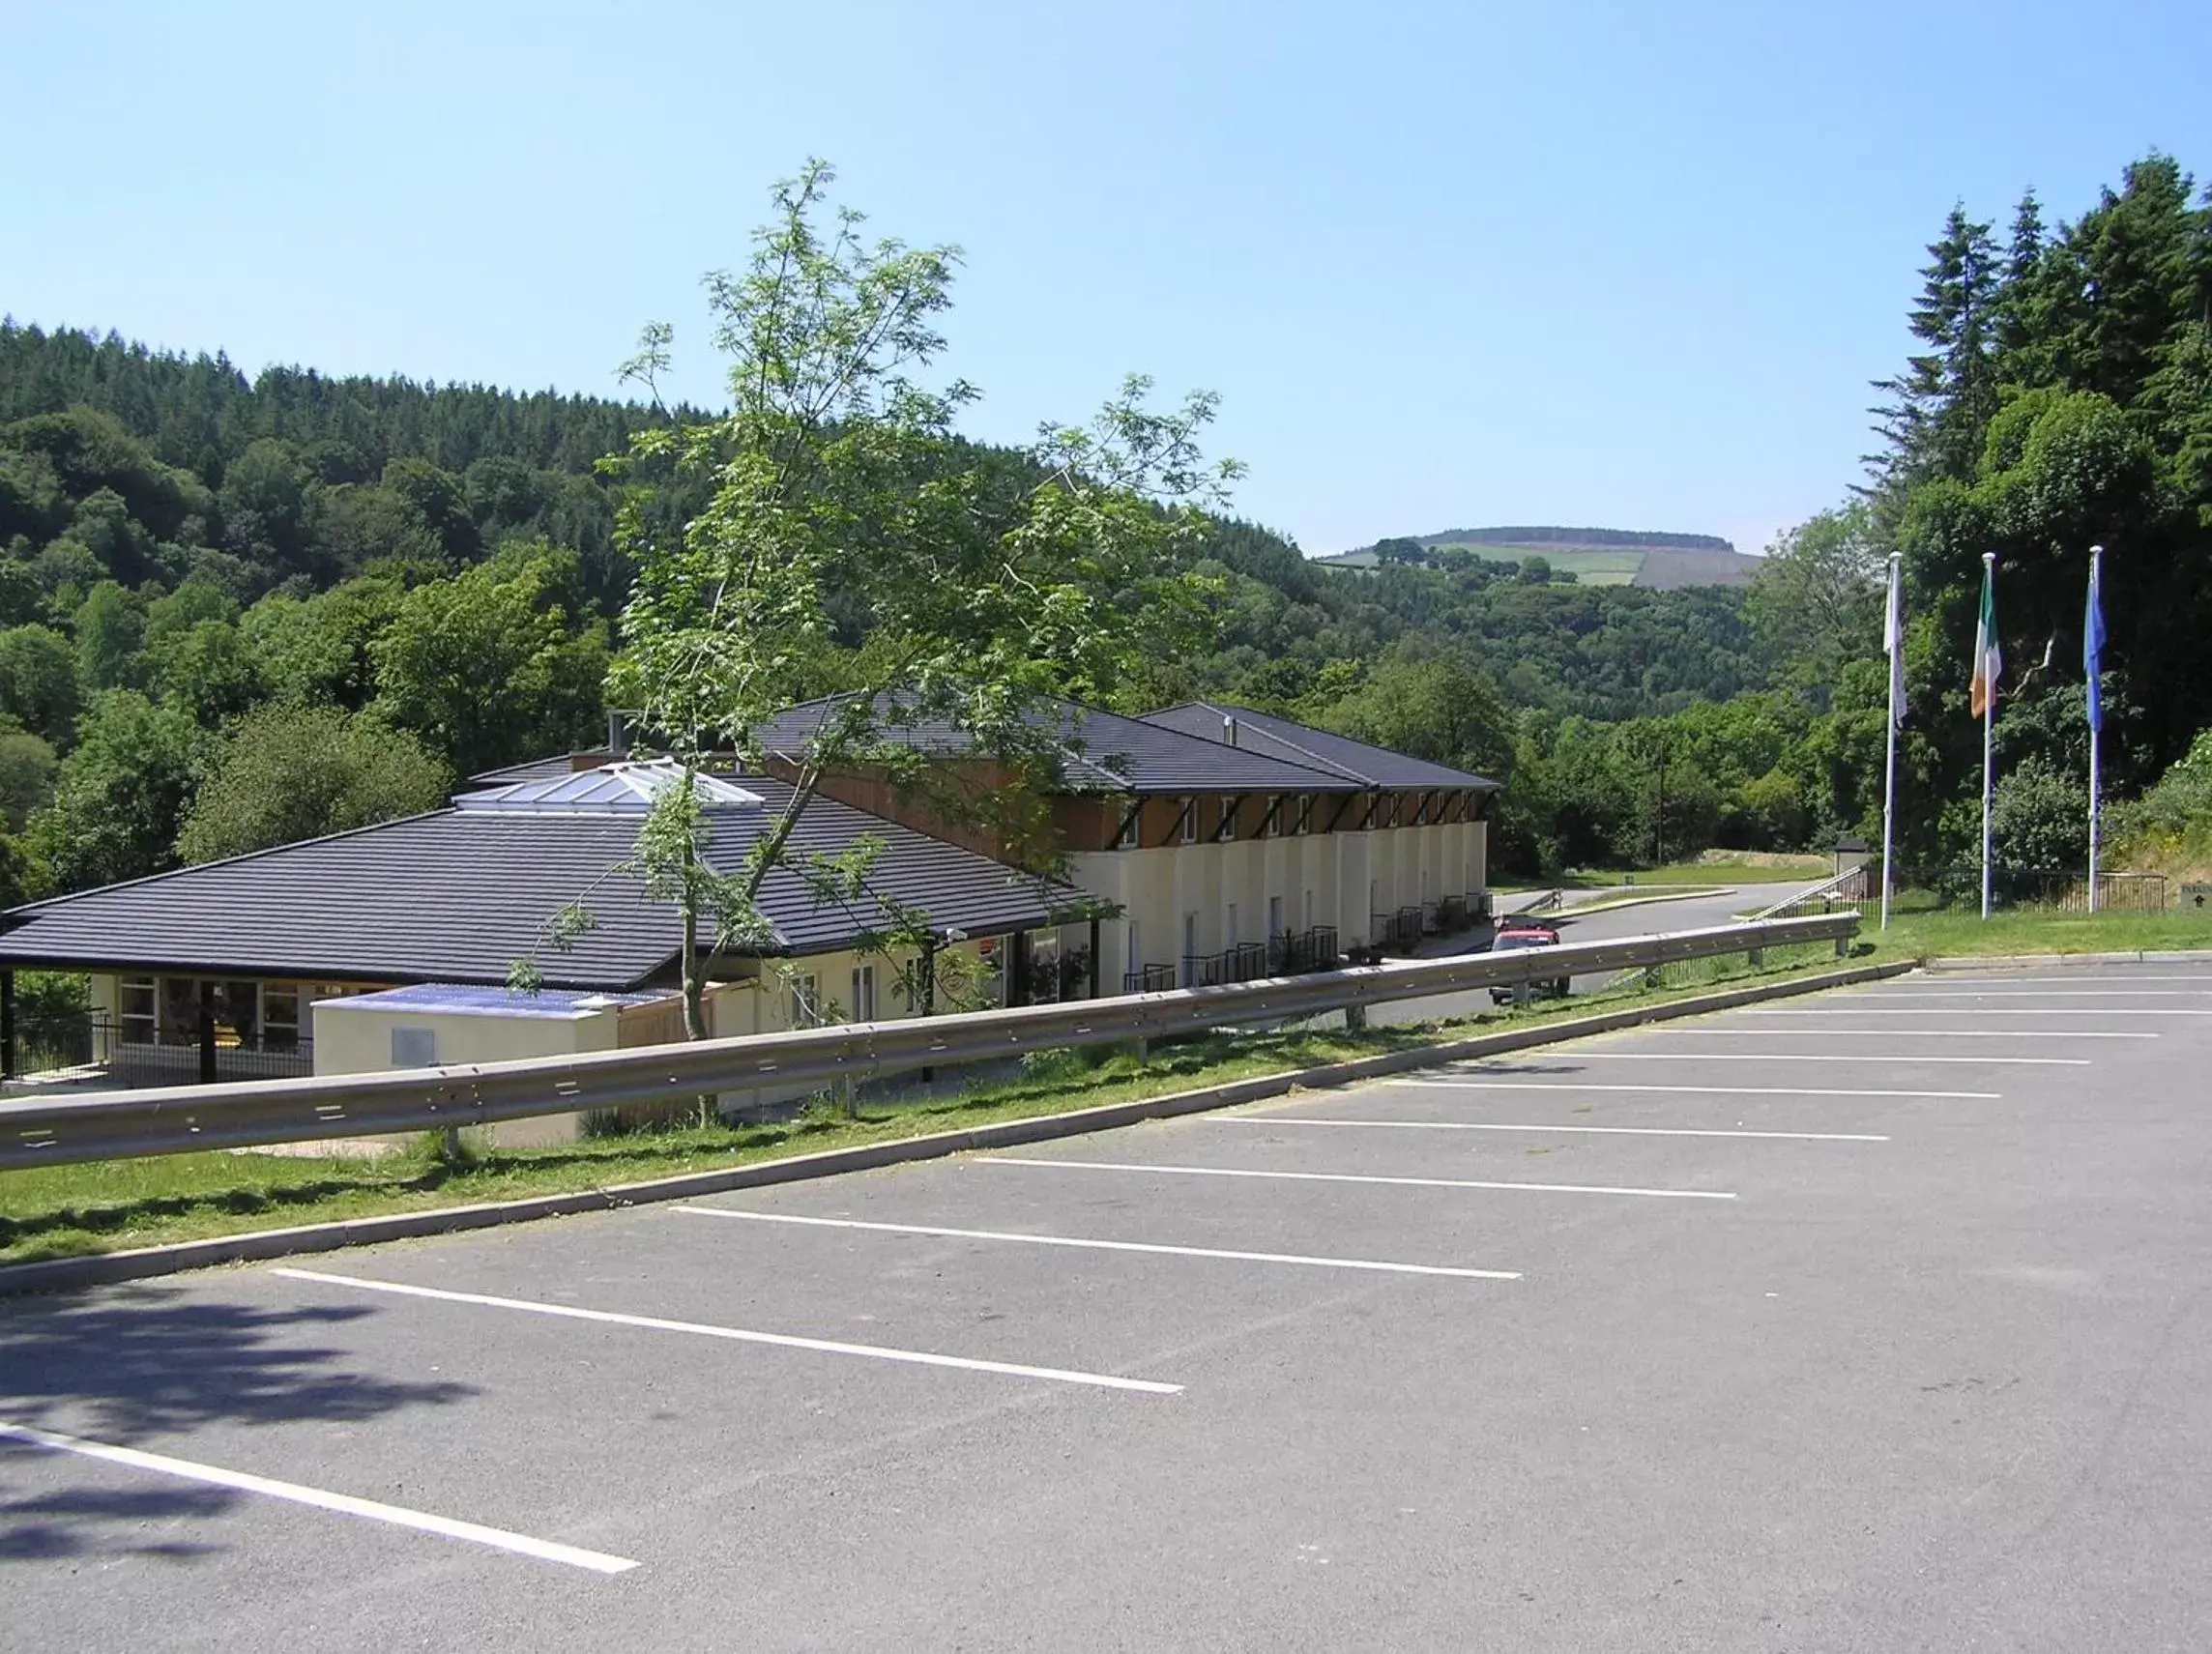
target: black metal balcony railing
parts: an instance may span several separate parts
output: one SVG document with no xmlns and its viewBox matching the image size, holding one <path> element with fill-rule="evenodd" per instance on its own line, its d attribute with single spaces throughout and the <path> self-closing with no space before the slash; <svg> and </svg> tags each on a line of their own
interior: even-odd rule
<svg viewBox="0 0 2212 1654">
<path fill-rule="evenodd" d="M 1409 906 L 1391 913 L 1371 914 L 1371 935 L 1373 946 L 1409 949 L 1416 946 L 1423 933 L 1422 911 L 1419 906 Z"/>
<path fill-rule="evenodd" d="M 1309 973 L 1336 969 L 1343 963 L 1336 926 L 1314 926 L 1304 931 L 1278 936 L 1266 943 L 1239 943 L 1218 953 L 1183 956 L 1179 965 L 1145 964 L 1124 972 L 1121 985 L 1126 993 L 1162 991 L 1178 987 L 1217 986 L 1272 976 Z"/>
<path fill-rule="evenodd" d="M 1297 974 L 1335 968 L 1340 956 L 1337 930 L 1332 926 L 1315 926 L 1305 931 L 1279 936 L 1269 941 L 1269 970 L 1274 974 Z"/>
</svg>

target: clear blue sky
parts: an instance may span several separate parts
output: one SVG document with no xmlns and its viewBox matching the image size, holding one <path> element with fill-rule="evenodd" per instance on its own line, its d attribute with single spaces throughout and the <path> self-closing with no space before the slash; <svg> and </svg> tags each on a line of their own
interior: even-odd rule
<svg viewBox="0 0 2212 1654">
<path fill-rule="evenodd" d="M 1723 533 L 1746 549 L 1844 494 L 1866 444 L 1867 381 L 1896 368 L 1922 250 L 1955 198 L 2001 224 L 2024 185 L 2067 217 L 2153 146 L 2212 174 L 2212 11 L 2199 0 L 1845 5 L 980 4 L 640 5 L 119 5 L 0 0 L 7 185 L 0 192 L 0 310 L 237 360 L 601 392 L 647 318 L 677 323 L 688 394 L 717 393 L 697 276 L 741 260 L 770 182 L 820 153 L 880 230 L 966 248 L 948 366 L 986 390 L 970 428 L 1003 440 L 1084 412 L 1126 370 L 1224 395 L 1217 447 L 1249 462 L 1238 506 L 1318 553 L 1396 534 L 1499 522 L 1554 522 Z"/>
</svg>

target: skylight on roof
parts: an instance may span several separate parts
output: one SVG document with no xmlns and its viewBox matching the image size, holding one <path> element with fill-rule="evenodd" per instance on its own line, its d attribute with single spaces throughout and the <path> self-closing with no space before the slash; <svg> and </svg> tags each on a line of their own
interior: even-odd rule
<svg viewBox="0 0 2212 1654">
<path fill-rule="evenodd" d="M 472 812 L 516 813 L 643 814 L 667 788 L 678 783 L 684 771 L 679 764 L 666 759 L 614 764 L 588 770 L 522 782 L 454 798 L 455 809 Z M 691 782 L 702 808 L 711 812 L 761 808 L 763 798 L 718 777 L 696 772 Z"/>
</svg>

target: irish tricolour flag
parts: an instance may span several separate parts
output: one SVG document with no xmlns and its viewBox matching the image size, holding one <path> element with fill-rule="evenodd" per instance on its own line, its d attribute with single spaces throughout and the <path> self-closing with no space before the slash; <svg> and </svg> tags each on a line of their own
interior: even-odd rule
<svg viewBox="0 0 2212 1654">
<path fill-rule="evenodd" d="M 1981 718 L 1994 707 L 2002 667 L 2001 653 L 1994 614 L 1994 562 L 1985 562 L 1985 580 L 1979 610 L 1973 653 L 1970 696 L 1971 713 Z"/>
</svg>

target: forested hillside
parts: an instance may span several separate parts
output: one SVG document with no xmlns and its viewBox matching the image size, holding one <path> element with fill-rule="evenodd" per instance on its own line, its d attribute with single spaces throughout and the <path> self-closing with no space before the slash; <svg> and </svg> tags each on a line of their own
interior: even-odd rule
<svg viewBox="0 0 2212 1654">
<path fill-rule="evenodd" d="M 1132 710 L 1200 693 L 1280 711 L 1506 779 L 1496 847 L 1499 867 L 1520 870 L 1672 856 L 1714 845 L 1790 849 L 1877 825 L 1883 716 L 1878 582 L 1891 550 L 1906 559 L 1910 705 L 1900 781 L 1904 851 L 1922 865 L 1967 857 L 1977 829 L 1978 739 L 1964 703 L 1981 552 L 2000 555 L 1997 611 L 2009 670 L 1998 726 L 1998 856 L 2016 866 L 2072 866 L 2084 847 L 2080 607 L 2088 545 L 2107 545 L 2108 784 L 2125 795 L 2180 763 L 2212 716 L 2203 652 L 2212 630 L 2212 209 L 2173 160 L 2150 158 L 2075 220 L 2051 227 L 2030 197 L 2003 240 L 1961 209 L 1942 229 L 1909 323 L 1922 347 L 1884 387 L 1882 444 L 1864 490 L 1782 538 L 1747 589 L 1596 587 L 1565 578 L 1540 552 L 1396 541 L 1372 569 L 1317 564 L 1264 527 L 1219 519 L 1202 555 L 1217 595 L 1214 643 L 1122 687 Z M 221 357 L 160 356 L 118 340 L 0 324 L 0 902 L 96 884 L 430 805 L 455 776 L 596 738 L 629 572 L 615 548 L 617 486 L 595 466 L 658 415 L 614 400 L 270 369 L 249 380 Z M 1020 484 L 1023 455 L 953 445 L 949 463 L 1004 469 Z M 861 643 L 867 617 L 853 615 L 837 643 Z"/>
</svg>

